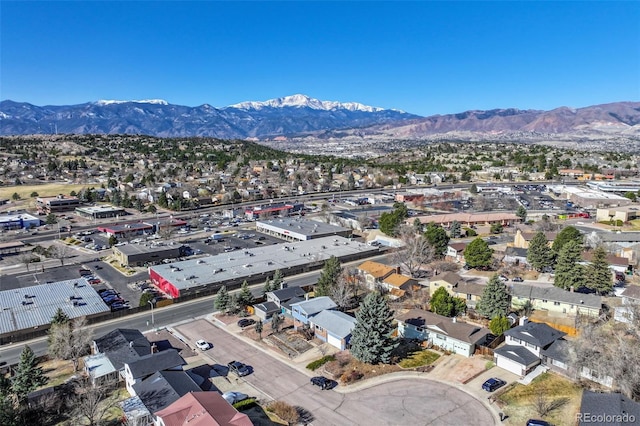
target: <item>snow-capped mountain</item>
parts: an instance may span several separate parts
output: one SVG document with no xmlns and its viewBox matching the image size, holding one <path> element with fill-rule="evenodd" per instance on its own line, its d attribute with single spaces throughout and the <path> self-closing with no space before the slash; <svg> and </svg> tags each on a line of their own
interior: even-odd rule
<svg viewBox="0 0 640 426">
<path fill-rule="evenodd" d="M 322 131 L 365 127 L 380 124 L 389 124 L 419 117 L 401 111 L 370 107 L 357 103 L 346 103 L 322 101 L 303 95 L 294 95 L 262 102 L 247 102 L 222 108 L 215 108 L 208 104 L 192 107 L 171 104 L 158 99 L 129 101 L 107 100 L 64 106 L 38 106 L 6 100 L 0 103 L 0 135 L 52 133 L 56 128 L 59 133 L 144 134 L 165 137 L 206 136 L 221 138 L 266 138 L 278 136 L 293 136 Z"/>
<path fill-rule="evenodd" d="M 260 110 L 269 107 L 273 108 L 294 107 L 304 107 L 319 110 L 331 111 L 332 110 L 344 109 L 350 111 L 376 112 L 385 110 L 382 108 L 369 106 L 354 102 L 343 103 L 335 101 L 323 101 L 301 94 L 293 95 L 269 100 L 262 102 L 249 101 L 236 104 L 227 107 L 246 110 Z M 398 110 L 393 111 L 404 112 Z"/>
<path fill-rule="evenodd" d="M 97 105 L 109 105 L 113 104 L 134 103 L 150 104 L 165 105 L 170 105 L 167 101 L 160 99 L 151 99 L 147 100 L 99 100 L 94 103 Z"/>
</svg>

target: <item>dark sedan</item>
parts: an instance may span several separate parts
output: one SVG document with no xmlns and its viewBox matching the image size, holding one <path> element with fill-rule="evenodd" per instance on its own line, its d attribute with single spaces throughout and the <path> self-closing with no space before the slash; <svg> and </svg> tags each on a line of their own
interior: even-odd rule
<svg viewBox="0 0 640 426">
<path fill-rule="evenodd" d="M 488 392 L 492 392 L 505 385 L 506 383 L 505 381 L 498 378 L 491 378 L 486 381 L 482 384 L 482 389 Z"/>
<path fill-rule="evenodd" d="M 237 376 L 242 377 L 247 375 L 251 373 L 251 368 L 246 365 L 240 362 L 236 361 L 233 361 L 227 364 L 227 365 L 229 369 L 229 372 L 234 372 Z"/>
</svg>

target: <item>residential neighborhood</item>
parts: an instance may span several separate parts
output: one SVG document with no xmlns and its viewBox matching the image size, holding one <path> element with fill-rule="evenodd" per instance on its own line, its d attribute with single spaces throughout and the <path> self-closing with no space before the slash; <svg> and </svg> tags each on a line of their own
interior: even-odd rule
<svg viewBox="0 0 640 426">
<path fill-rule="evenodd" d="M 244 163 L 236 162 L 234 172 L 199 169 L 197 178 L 160 157 L 127 162 L 130 172 L 103 170 L 100 164 L 53 163 L 45 169 L 55 179 L 77 175 L 68 188 L 56 187 L 58 195 L 17 193 L 2 207 L 0 261 L 0 366 L 14 385 L 2 389 L 6 411 L 29 417 L 37 406 L 48 418 L 43 424 L 82 424 L 89 413 L 94 424 L 170 425 L 201 415 L 205 424 L 365 424 L 393 424 L 398 415 L 421 417 L 447 412 L 445 402 L 434 399 L 408 411 L 402 395 L 387 401 L 385 410 L 365 408 L 358 395 L 380 398 L 386 385 L 452 393 L 468 407 L 450 415 L 460 420 L 475 415 L 486 424 L 524 424 L 529 420 L 573 425 L 598 398 L 620 400 L 628 414 L 637 408 L 639 375 L 627 369 L 639 356 L 640 277 L 636 272 L 640 247 L 633 198 L 565 176 L 556 181 L 517 178 L 478 172 L 469 177 L 461 172 L 389 174 L 384 167 L 366 167 L 353 160 L 339 164 L 315 163 L 313 159 L 295 159 L 255 146 Z M 14 179 L 41 163 L 11 159 L 2 170 Z M 89 139 L 80 136 L 64 145 L 68 157 L 74 149 L 85 149 Z M 144 173 L 152 164 L 163 164 L 166 182 Z M 240 154 L 246 146 L 233 144 L 206 149 Z M 90 411 L 85 403 L 90 393 L 97 402 Z M 20 184 L 35 189 L 36 175 Z M 614 173 L 601 176 L 615 187 Z M 95 177 L 92 187 L 76 182 Z M 627 179 L 625 189 L 640 185 Z M 17 150 L 32 152 L 29 143 Z"/>
</svg>

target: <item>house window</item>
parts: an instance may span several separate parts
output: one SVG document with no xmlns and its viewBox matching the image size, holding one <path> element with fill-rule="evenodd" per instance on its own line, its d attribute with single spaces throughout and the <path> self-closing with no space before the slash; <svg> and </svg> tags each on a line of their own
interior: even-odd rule
<svg viewBox="0 0 640 426">
<path fill-rule="evenodd" d="M 422 333 L 423 331 L 424 333 L 424 328 L 422 327 L 416 327 L 416 329 L 417 331 Z"/>
<path fill-rule="evenodd" d="M 547 303 L 549 301 L 545 299 L 542 300 L 543 303 Z"/>
<path fill-rule="evenodd" d="M 554 301 L 554 306 L 560 306 L 561 303 L 556 301 L 555 303 Z"/>
<path fill-rule="evenodd" d="M 320 331 L 324 331 L 324 329 L 320 326 L 317 325 L 315 326 L 316 330 Z"/>
</svg>

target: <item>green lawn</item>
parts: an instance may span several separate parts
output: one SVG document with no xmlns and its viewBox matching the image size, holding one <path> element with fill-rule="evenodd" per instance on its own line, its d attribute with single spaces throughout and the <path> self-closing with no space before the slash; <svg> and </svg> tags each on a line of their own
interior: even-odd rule
<svg viewBox="0 0 640 426">
<path fill-rule="evenodd" d="M 423 350 L 421 351 L 415 352 L 405 359 L 401 361 L 398 365 L 403 368 L 415 368 L 432 364 L 434 362 L 441 356 L 433 351 L 427 350 Z"/>
</svg>

